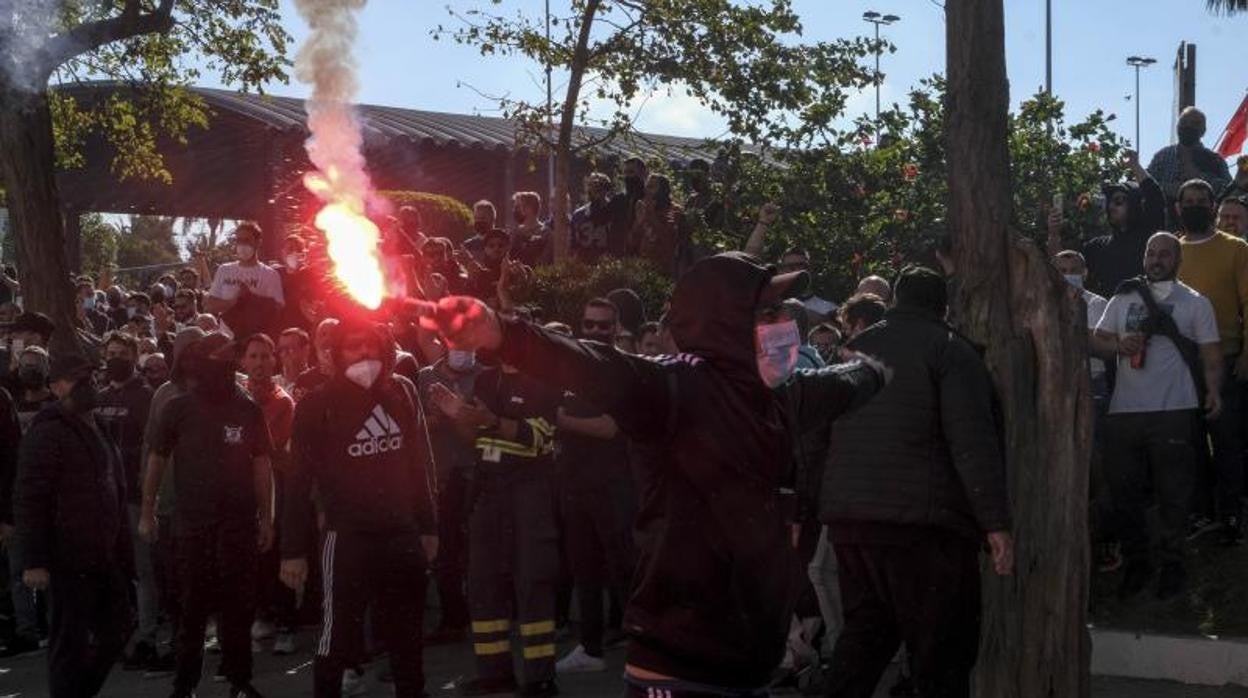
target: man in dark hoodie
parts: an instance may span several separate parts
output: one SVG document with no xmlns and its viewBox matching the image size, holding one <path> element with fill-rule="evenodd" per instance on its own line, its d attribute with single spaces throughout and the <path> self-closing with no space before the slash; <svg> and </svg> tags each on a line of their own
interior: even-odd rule
<svg viewBox="0 0 1248 698">
<path fill-rule="evenodd" d="M 979 641 L 980 580 L 978 553 L 986 537 L 997 574 L 1010 574 L 1013 554 L 1004 466 L 992 410 L 992 389 L 987 370 L 974 348 L 945 324 L 946 288 L 943 276 L 928 268 L 904 270 L 895 288 L 896 303 L 883 319 L 850 341 L 849 348 L 874 354 L 896 369 L 895 380 L 868 405 L 834 425 L 820 496 L 820 514 L 836 550 L 845 622 L 833 656 L 825 694 L 837 698 L 869 698 L 901 641 L 905 643 L 920 696 L 967 696 Z"/>
<path fill-rule="evenodd" d="M 291 461 L 284 501 L 281 577 L 290 588 L 300 589 L 308 579 L 308 557 L 317 549 L 311 495 L 315 488 L 326 521 L 321 561 L 324 590 L 324 615 L 313 668 L 315 698 L 338 698 L 342 693 L 343 672 L 363 655 L 362 638 L 366 605 L 373 603 L 373 616 L 390 655 L 396 698 L 418 698 L 424 691 L 421 638 L 427 567 L 437 554 L 435 463 L 421 401 L 410 381 L 394 373 L 394 341 L 385 328 L 353 317 L 340 322 L 330 339 L 333 375 L 323 386 L 298 402 L 291 444 Z"/>
<path fill-rule="evenodd" d="M 809 282 L 805 273 L 779 274 L 749 255 L 733 252 L 706 258 L 692 266 L 675 287 L 669 316 L 673 337 L 685 354 L 653 360 L 553 334 L 521 320 L 505 319 L 474 298 L 454 297 L 421 307 L 422 323 L 441 332 L 453 347 L 498 350 L 501 360 L 549 384 L 568 389 L 612 417 L 626 436 L 649 448 L 654 457 L 647 462 L 639 517 L 640 557 L 623 626 L 630 637 L 626 668 L 629 696 L 761 695 L 782 655 L 798 586 L 797 558 L 789 542 L 791 500 L 779 491 L 789 447 L 786 426 L 809 429 L 865 402 L 886 383 L 888 370 L 870 359 L 796 374 L 803 386 L 802 399 L 787 413 L 772 390 L 792 374 L 800 341 L 794 322 L 778 319 L 774 306 Z"/>
<path fill-rule="evenodd" d="M 54 698 L 83 698 L 97 695 L 124 646 L 131 626 L 127 590 L 133 575 L 133 554 L 126 514 L 125 475 L 120 454 L 91 413 L 99 399 L 92 383 L 93 364 L 79 355 L 64 355 L 52 362 L 48 383 L 59 402 L 44 409 L 35 418 L 21 445 L 14 503 L 18 552 L 23 568 L 23 581 L 30 589 L 48 592 L 50 616 L 48 659 L 50 695 Z"/>
<path fill-rule="evenodd" d="M 1121 281 L 1139 276 L 1143 273 L 1142 262 L 1148 238 L 1165 226 L 1165 199 L 1158 184 L 1140 164 L 1137 153 L 1127 150 L 1124 155 L 1124 160 L 1131 170 L 1135 182 L 1104 185 L 1106 218 L 1110 229 L 1109 234 L 1090 239 L 1083 244 L 1082 253 L 1087 263 L 1088 275 L 1084 287 L 1103 297 L 1112 297 Z M 1065 220 L 1063 211 L 1058 207 L 1049 212 L 1048 225 L 1048 250 L 1051 257 L 1066 249 L 1061 235 Z"/>
</svg>

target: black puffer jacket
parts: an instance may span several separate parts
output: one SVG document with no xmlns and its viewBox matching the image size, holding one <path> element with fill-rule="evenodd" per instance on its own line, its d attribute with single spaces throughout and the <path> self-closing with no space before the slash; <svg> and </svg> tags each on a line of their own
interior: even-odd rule
<svg viewBox="0 0 1248 698">
<path fill-rule="evenodd" d="M 976 538 L 987 532 L 1008 530 L 1010 524 L 1004 465 L 992 411 L 992 389 L 987 370 L 974 348 L 933 314 L 918 309 L 894 308 L 879 322 L 849 342 L 850 348 L 877 357 L 896 371 L 893 380 L 872 402 L 834 424 L 821 498 L 820 518 L 832 527 L 874 524 L 938 527 Z"/>
<path fill-rule="evenodd" d="M 66 413 L 58 403 L 37 414 L 21 444 L 14 504 L 19 558 L 24 569 L 48 568 L 54 571 L 78 571 L 118 564 L 128 575 L 133 573 L 133 555 L 126 513 L 125 473 L 118 450 L 104 435 L 99 425 L 94 429 L 84 420 Z"/>
<path fill-rule="evenodd" d="M 798 561 L 789 541 L 784 497 L 780 491 L 791 454 L 787 427 L 810 429 L 866 402 L 883 384 L 875 368 L 859 363 L 797 373 L 801 398 L 787 407 L 759 378 L 754 348 L 754 314 L 759 293 L 774 271 L 741 253 L 725 253 L 699 261 L 680 280 L 673 295 L 669 318 L 674 339 L 685 355 L 652 359 L 626 354 L 596 342 L 576 342 L 521 322 L 504 322 L 501 360 L 550 384 L 567 389 L 613 418 L 647 455 L 641 467 L 643 499 L 636 525 L 641 541 L 632 595 L 625 613 L 625 629 L 630 635 L 627 663 L 658 674 L 732 689 L 764 687 L 781 659 L 798 588 Z"/>
</svg>

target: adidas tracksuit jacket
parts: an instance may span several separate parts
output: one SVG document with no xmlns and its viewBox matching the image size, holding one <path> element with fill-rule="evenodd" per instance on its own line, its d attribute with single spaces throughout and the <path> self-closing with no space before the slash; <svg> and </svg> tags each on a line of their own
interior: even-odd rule
<svg viewBox="0 0 1248 698">
<path fill-rule="evenodd" d="M 396 697 L 407 698 L 422 695 L 421 631 L 427 562 L 420 543 L 421 535 L 436 535 L 434 461 L 423 413 L 414 387 L 405 377 L 389 376 L 367 391 L 338 375 L 297 404 L 291 446 L 291 475 L 285 498 L 283 559 L 308 558 L 315 549 L 315 531 L 310 524 L 313 492 L 327 520 L 320 559 L 324 588 L 324 615 L 314 663 L 315 698 L 339 698 L 342 670 L 363 655 L 362 636 L 365 610 L 370 603 L 375 607 L 372 616 L 392 657 Z"/>
</svg>

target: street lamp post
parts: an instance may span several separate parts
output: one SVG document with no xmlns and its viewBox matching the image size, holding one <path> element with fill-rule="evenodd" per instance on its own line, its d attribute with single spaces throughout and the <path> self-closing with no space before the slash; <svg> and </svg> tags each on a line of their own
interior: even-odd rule
<svg viewBox="0 0 1248 698">
<path fill-rule="evenodd" d="M 882 15 L 874 11 L 863 12 L 864 21 L 874 24 L 875 42 L 875 101 L 876 143 L 878 147 L 880 136 L 880 128 L 879 124 L 880 110 L 880 58 L 881 54 L 880 37 L 880 26 L 893 24 L 901 19 L 899 16 L 891 14 Z"/>
<path fill-rule="evenodd" d="M 1127 58 L 1127 64 L 1135 68 L 1135 139 L 1133 144 L 1137 153 L 1140 152 L 1140 70 L 1151 65 L 1157 61 L 1153 58 L 1137 56 L 1134 55 Z"/>
</svg>

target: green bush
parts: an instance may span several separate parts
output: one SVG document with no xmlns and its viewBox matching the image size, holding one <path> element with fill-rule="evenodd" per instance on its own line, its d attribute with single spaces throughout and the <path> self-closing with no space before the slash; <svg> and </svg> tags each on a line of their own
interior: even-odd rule
<svg viewBox="0 0 1248 698">
<path fill-rule="evenodd" d="M 469 207 L 452 197 L 424 192 L 408 191 L 381 191 L 380 194 L 394 204 L 396 209 L 403 206 L 413 206 L 421 213 L 423 232 L 430 237 L 443 237 L 448 238 L 457 244 L 463 241 L 471 229 L 472 221 L 472 212 Z"/>
<path fill-rule="evenodd" d="M 591 298 L 601 296 L 617 288 L 630 288 L 637 292 L 645 307 L 648 319 L 657 321 L 672 290 L 672 283 L 648 262 L 640 259 L 604 258 L 593 265 L 574 260 L 537 268 L 531 278 L 517 287 L 514 300 L 518 305 L 539 306 L 547 321 L 557 320 L 574 326 L 578 323 L 584 303 Z"/>
</svg>

